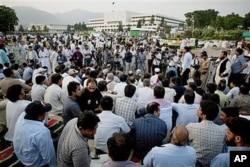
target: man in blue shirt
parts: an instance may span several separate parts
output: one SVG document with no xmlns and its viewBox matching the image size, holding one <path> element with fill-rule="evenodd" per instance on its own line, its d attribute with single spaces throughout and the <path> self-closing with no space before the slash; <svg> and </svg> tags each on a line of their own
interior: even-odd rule
<svg viewBox="0 0 250 167">
<path fill-rule="evenodd" d="M 243 74 L 242 73 L 245 68 L 247 68 L 248 65 L 243 55 L 243 49 L 239 48 L 238 47 L 235 51 L 236 56 L 237 58 L 233 61 L 231 65 L 231 69 L 232 71 L 229 79 L 229 83 L 233 80 L 237 80 L 240 82 L 240 86 L 243 82 L 244 84 L 244 79 L 245 75 Z"/>
<path fill-rule="evenodd" d="M 173 166 L 177 167 L 190 166 L 195 166 L 196 160 L 196 153 L 195 149 L 187 145 L 188 138 L 189 134 L 187 130 L 184 126 L 180 125 L 174 128 L 170 135 L 171 141 L 169 144 L 166 144 L 161 147 L 155 147 L 149 152 L 145 158 L 144 157 L 143 163 L 145 167 L 149 167 L 153 166 L 154 167 Z"/>
<path fill-rule="evenodd" d="M 250 125 L 250 121 L 244 118 L 238 117 L 234 117 L 236 118 L 232 118 L 227 121 L 226 124 L 228 127 L 227 134 L 227 145 L 230 146 L 234 146 L 228 148 L 229 152 L 227 153 L 222 153 L 218 155 L 214 158 L 212 159 L 210 167 L 228 167 L 234 164 L 230 164 L 230 151 L 250 151 L 250 135 L 249 131 Z"/>
<path fill-rule="evenodd" d="M 167 126 L 164 121 L 163 121 L 159 118 L 160 114 L 160 106 L 157 102 L 152 102 L 147 105 L 147 114 L 143 117 L 136 119 L 132 125 L 131 130 L 132 138 L 134 138 L 135 142 L 135 154 L 138 158 L 142 160 L 147 153 L 149 152 L 152 147 L 162 145 L 163 139 L 166 137 L 167 133 Z"/>
<path fill-rule="evenodd" d="M 45 128 L 43 121 L 45 117 L 45 113 L 51 110 L 51 104 L 45 104 L 39 101 L 34 101 L 28 105 L 23 113 L 19 117 L 16 124 L 15 128 L 13 144 L 14 144 L 14 151 L 21 163 L 28 167 L 35 166 L 45 166 L 56 167 L 56 156 L 50 132 L 46 126 Z"/>
</svg>

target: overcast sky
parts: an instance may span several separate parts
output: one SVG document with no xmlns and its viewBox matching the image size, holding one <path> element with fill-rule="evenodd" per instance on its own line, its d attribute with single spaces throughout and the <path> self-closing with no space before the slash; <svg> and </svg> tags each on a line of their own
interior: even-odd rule
<svg viewBox="0 0 250 167">
<path fill-rule="evenodd" d="M 219 15 L 224 16 L 233 12 L 243 16 L 250 11 L 250 0 L 0 0 L 1 4 L 11 7 L 16 6 L 28 6 L 36 8 L 52 13 L 62 12 L 66 12 L 77 8 L 89 11 L 96 12 L 109 12 L 114 11 L 127 10 L 141 13 L 152 14 L 161 14 L 172 17 L 181 19 L 185 19 L 184 13 L 191 12 L 197 10 L 214 9 L 219 11 Z M 115 2 L 114 5 L 111 3 Z"/>
</svg>

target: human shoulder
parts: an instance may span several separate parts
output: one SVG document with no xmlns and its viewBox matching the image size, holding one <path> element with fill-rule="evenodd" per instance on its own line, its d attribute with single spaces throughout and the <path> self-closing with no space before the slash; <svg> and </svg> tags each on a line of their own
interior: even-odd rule
<svg viewBox="0 0 250 167">
<path fill-rule="evenodd" d="M 215 158 L 212 159 L 210 167 L 219 167 L 217 166 L 222 167 L 229 167 L 229 160 L 230 162 L 229 157 L 229 153 L 220 153 L 222 154 L 218 154 Z"/>
</svg>

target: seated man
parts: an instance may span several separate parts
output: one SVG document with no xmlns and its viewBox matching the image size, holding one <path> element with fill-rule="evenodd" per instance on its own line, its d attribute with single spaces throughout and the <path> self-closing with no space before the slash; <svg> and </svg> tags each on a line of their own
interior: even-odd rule
<svg viewBox="0 0 250 167">
<path fill-rule="evenodd" d="M 198 116 L 201 120 L 201 122 L 199 123 L 190 123 L 186 126 L 189 132 L 189 136 L 190 144 L 196 151 L 197 155 L 197 165 L 208 166 L 210 165 L 210 161 L 218 154 L 222 151 L 223 146 L 223 142 L 225 133 L 223 128 L 220 126 L 212 122 L 216 118 L 217 114 L 218 116 L 219 108 L 217 104 L 213 102 L 208 100 L 203 100 L 205 101 L 201 101 L 199 110 L 197 112 Z"/>
<path fill-rule="evenodd" d="M 160 112 L 161 110 L 159 118 L 164 121 L 167 126 L 168 130 L 168 132 L 170 132 L 172 128 L 172 103 L 171 105 L 170 101 L 164 99 L 165 91 L 165 89 L 164 88 L 160 86 L 156 86 L 154 89 L 154 93 L 155 99 L 152 100 L 152 102 L 155 102 L 160 104 Z"/>
<path fill-rule="evenodd" d="M 180 103 L 172 103 L 173 110 L 177 112 L 178 114 L 177 120 L 176 121 L 176 125 L 182 125 L 186 126 L 189 123 L 197 123 L 198 121 L 197 111 L 199 107 L 199 104 L 194 104 L 195 95 L 194 91 L 187 89 L 184 94 L 184 98 L 185 102 L 184 104 Z"/>
<path fill-rule="evenodd" d="M 115 113 L 120 116 L 123 117 L 128 125 L 131 126 L 135 118 L 135 114 L 137 107 L 136 102 L 132 97 L 134 96 L 136 89 L 137 88 L 133 85 L 126 85 L 124 89 L 124 92 L 125 96 L 120 98 L 117 98 L 116 100 Z"/>
<path fill-rule="evenodd" d="M 45 128 L 43 121 L 45 117 L 45 113 L 51 110 L 51 104 L 44 104 L 39 101 L 34 101 L 28 105 L 23 113 L 19 117 L 16 124 L 15 129 L 13 142 L 14 146 L 15 153 L 23 165 L 28 166 L 47 166 L 56 167 L 56 156 L 50 132 L 46 126 Z"/>
<path fill-rule="evenodd" d="M 67 167 L 71 166 L 80 167 L 89 167 L 91 162 L 89 145 L 88 144 L 88 139 L 93 137 L 95 135 L 98 125 L 99 119 L 94 112 L 90 111 L 86 111 L 82 113 L 81 113 L 79 117 L 78 118 L 74 118 L 69 121 L 64 128 L 59 140 L 58 144 L 57 157 L 58 166 L 61 167 Z"/>
<path fill-rule="evenodd" d="M 147 114 L 143 117 L 136 119 L 132 125 L 131 130 L 131 136 L 133 141 L 134 139 L 135 143 L 135 155 L 142 160 L 147 153 L 149 152 L 152 147 L 162 145 L 163 139 L 166 137 L 167 133 L 167 127 L 164 121 L 163 121 L 159 118 L 160 114 L 160 106 L 157 102 L 152 102 L 147 105 Z"/>
<path fill-rule="evenodd" d="M 250 121 L 244 118 L 239 117 L 235 117 L 228 120 L 227 120 L 226 124 L 228 128 L 227 133 L 227 145 L 230 146 L 227 153 L 222 153 L 218 155 L 214 158 L 212 159 L 210 167 L 228 167 L 232 165 L 231 163 L 230 165 L 230 151 L 250 151 L 250 135 L 249 131 L 250 125 Z M 237 166 L 236 163 L 235 166 Z"/>
<path fill-rule="evenodd" d="M 106 167 L 117 166 L 124 167 L 126 166 L 133 167 L 140 166 L 130 161 L 128 161 L 129 156 L 132 148 L 129 142 L 128 136 L 124 135 L 126 134 L 118 133 L 114 133 L 112 137 L 109 138 L 107 142 L 109 158 L 110 156 L 111 160 L 111 161 L 103 165 L 102 167 Z"/>
<path fill-rule="evenodd" d="M 98 128 L 95 135 L 94 140 L 96 151 L 96 153 L 97 155 L 103 153 L 108 153 L 107 145 L 107 141 L 109 137 L 111 137 L 113 133 L 118 132 L 128 133 L 130 130 L 130 129 L 126 122 L 124 118 L 115 114 L 112 112 L 113 104 L 113 99 L 109 96 L 104 96 L 101 100 L 101 107 L 103 111 L 101 113 L 97 115 L 99 117 L 100 121 L 98 124 Z"/>
<path fill-rule="evenodd" d="M 154 147 L 146 156 L 143 161 L 145 163 L 143 163 L 145 167 L 149 167 L 153 166 L 153 167 L 174 166 L 195 166 L 196 160 L 196 151 L 191 147 L 186 145 L 187 143 L 189 134 L 187 130 L 184 126 L 179 125 L 174 128 L 170 135 L 171 141 L 169 144 L 166 144 L 161 147 Z"/>
</svg>

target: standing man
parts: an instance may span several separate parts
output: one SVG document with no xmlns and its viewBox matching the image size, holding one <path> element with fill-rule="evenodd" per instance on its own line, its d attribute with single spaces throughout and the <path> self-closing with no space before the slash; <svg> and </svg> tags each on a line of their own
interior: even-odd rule
<svg viewBox="0 0 250 167">
<path fill-rule="evenodd" d="M 56 167 L 56 156 L 50 132 L 46 126 L 45 128 L 43 121 L 45 117 L 45 113 L 51 110 L 51 104 L 45 104 L 39 101 L 34 101 L 28 105 L 23 113 L 19 117 L 15 126 L 14 139 L 13 141 L 15 153 L 23 165 L 28 166 L 41 166 L 39 167 L 45 166 Z"/>
<path fill-rule="evenodd" d="M 212 159 L 210 167 L 229 167 L 233 164 L 230 165 L 230 151 L 250 151 L 250 135 L 249 131 L 250 125 L 250 121 L 244 118 L 239 117 L 235 117 L 228 120 L 227 120 L 226 124 L 228 128 L 227 131 L 226 135 L 227 139 L 227 145 L 232 147 L 227 148 L 229 149 L 227 153 L 222 153 L 218 155 L 214 158 Z"/>
<path fill-rule="evenodd" d="M 184 56 L 182 64 L 182 70 L 181 75 L 182 81 L 182 85 L 186 85 L 187 83 L 187 81 L 189 77 L 190 70 L 192 59 L 192 54 L 190 52 L 190 47 L 185 46 L 183 50 Z"/>
<path fill-rule="evenodd" d="M 28 50 L 26 53 L 26 58 L 27 62 L 32 64 L 33 68 L 35 68 L 36 63 L 40 62 L 39 61 L 38 56 L 35 50 L 34 51 L 31 45 L 30 47 L 29 45 Z"/>
<path fill-rule="evenodd" d="M 92 54 L 90 48 L 89 50 L 89 46 L 86 42 L 84 45 L 83 53 L 84 61 L 84 65 L 88 67 L 89 67 L 92 59 Z"/>
<path fill-rule="evenodd" d="M 61 167 L 67 167 L 71 166 L 78 167 L 89 167 L 90 165 L 91 160 L 90 153 L 90 149 L 88 143 L 88 138 L 93 138 L 96 132 L 98 126 L 98 122 L 100 122 L 100 120 L 96 114 L 90 111 L 88 111 L 81 113 L 80 116 L 69 121 L 65 127 L 59 139 L 58 145 L 57 158 L 58 166 Z"/>
<path fill-rule="evenodd" d="M 161 70 L 161 63 L 162 58 L 161 49 L 159 48 L 157 48 L 153 58 L 152 67 L 152 71 L 154 75 L 155 73 L 155 69 L 158 68 L 160 69 L 159 72 L 160 74 Z"/>
<path fill-rule="evenodd" d="M 245 68 L 247 68 L 248 65 L 243 55 L 243 49 L 239 48 L 238 47 L 235 51 L 236 57 L 235 61 L 231 64 L 231 68 L 232 72 L 229 79 L 229 83 L 232 80 L 238 80 L 240 83 L 240 85 L 244 83 L 244 76 L 246 75 L 242 74 L 242 73 Z"/>
<path fill-rule="evenodd" d="M 41 48 L 39 51 L 39 55 L 40 61 L 42 66 L 46 66 L 47 68 L 47 73 L 50 74 L 51 74 L 52 70 L 51 69 L 51 63 L 49 57 L 49 52 L 46 48 L 42 47 Z"/>
<path fill-rule="evenodd" d="M 227 51 L 222 51 L 219 56 L 220 62 L 217 67 L 215 77 L 215 81 L 217 85 L 218 85 L 221 79 L 225 79 L 226 81 L 226 83 L 228 83 L 228 79 L 231 71 L 231 65 L 230 61 L 227 56 Z"/>
</svg>

